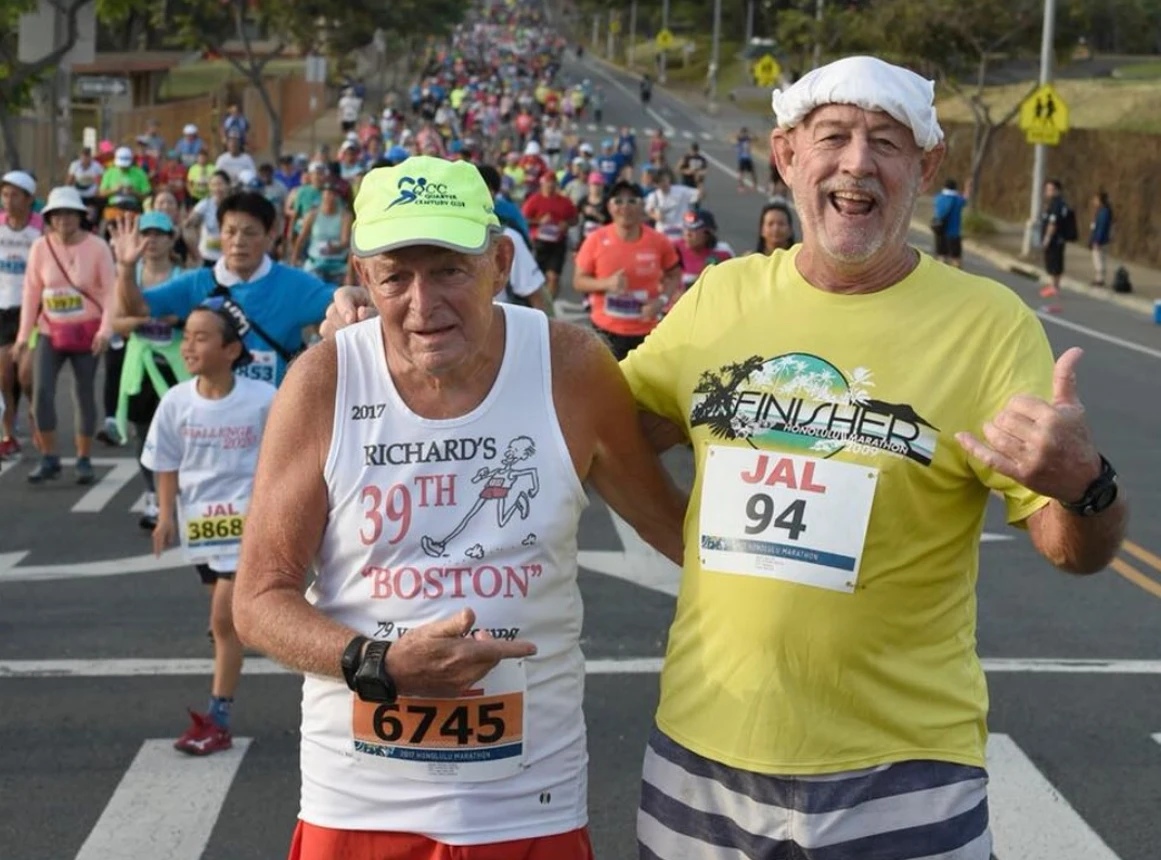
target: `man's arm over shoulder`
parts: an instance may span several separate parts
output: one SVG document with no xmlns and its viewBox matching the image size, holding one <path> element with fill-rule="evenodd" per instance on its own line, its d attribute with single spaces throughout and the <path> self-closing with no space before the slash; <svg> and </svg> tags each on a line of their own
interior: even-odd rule
<svg viewBox="0 0 1161 860">
<path fill-rule="evenodd" d="M 234 619 L 240 638 L 295 671 L 341 678 L 340 657 L 355 632 L 314 609 L 304 598 L 306 576 L 324 537 L 329 507 L 324 468 L 331 442 L 337 367 L 337 344 L 326 340 L 294 361 L 272 405 L 265 429 L 243 541 L 234 594 Z"/>
<path fill-rule="evenodd" d="M 577 469 L 582 479 L 588 480 L 611 508 L 636 529 L 644 540 L 680 566 L 683 555 L 683 524 L 688 497 L 675 485 L 643 433 L 633 396 L 611 352 L 594 334 L 566 323 L 550 323 L 552 334 L 553 375 L 558 412 L 575 458 L 578 447 L 587 454 Z"/>
</svg>

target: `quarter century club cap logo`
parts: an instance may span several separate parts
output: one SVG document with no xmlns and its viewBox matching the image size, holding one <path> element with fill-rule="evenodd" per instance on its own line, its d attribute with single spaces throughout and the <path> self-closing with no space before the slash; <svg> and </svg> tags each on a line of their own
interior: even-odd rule
<svg viewBox="0 0 1161 860">
<path fill-rule="evenodd" d="M 404 176 L 399 179 L 397 185 L 398 195 L 385 209 L 389 210 L 398 205 L 416 204 L 421 205 L 446 206 L 464 208 L 465 204 L 445 183 L 431 182 L 425 177 L 416 177 Z"/>
</svg>

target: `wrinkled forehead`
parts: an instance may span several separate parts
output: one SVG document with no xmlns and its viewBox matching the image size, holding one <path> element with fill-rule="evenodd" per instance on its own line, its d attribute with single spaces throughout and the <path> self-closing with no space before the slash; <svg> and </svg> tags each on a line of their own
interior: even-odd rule
<svg viewBox="0 0 1161 860">
<path fill-rule="evenodd" d="M 851 130 L 860 128 L 879 133 L 887 132 L 904 137 L 914 142 L 913 132 L 909 127 L 884 111 L 868 110 L 856 105 L 842 104 L 826 104 L 813 109 L 798 127 L 809 133 L 830 127 Z"/>
</svg>

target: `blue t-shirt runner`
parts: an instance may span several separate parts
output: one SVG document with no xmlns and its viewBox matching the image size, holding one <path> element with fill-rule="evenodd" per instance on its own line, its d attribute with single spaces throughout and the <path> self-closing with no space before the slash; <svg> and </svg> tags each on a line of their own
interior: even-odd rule
<svg viewBox="0 0 1161 860">
<path fill-rule="evenodd" d="M 326 284 L 308 273 L 273 262 L 267 256 L 250 280 L 242 283 L 220 263 L 212 271 L 204 268 L 187 272 L 164 284 L 143 291 L 142 295 L 153 318 L 172 316 L 184 319 L 217 289 L 216 275 L 220 284 L 228 290 L 229 298 L 243 310 L 252 327 L 242 340 L 254 358 L 252 362 L 238 371 L 239 375 L 279 385 L 286 372 L 286 357 L 298 353 L 304 345 L 301 329 L 321 322 L 331 301 L 335 287 Z M 277 343 L 273 344 L 257 332 L 259 328 Z"/>
</svg>

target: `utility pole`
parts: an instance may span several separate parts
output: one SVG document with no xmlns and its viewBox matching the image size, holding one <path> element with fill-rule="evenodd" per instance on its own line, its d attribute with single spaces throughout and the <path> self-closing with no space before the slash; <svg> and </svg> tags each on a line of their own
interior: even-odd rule
<svg viewBox="0 0 1161 860">
<path fill-rule="evenodd" d="M 1028 256 L 1034 248 L 1038 248 L 1041 240 L 1038 230 L 1042 210 L 1043 188 L 1045 180 L 1047 147 L 1043 144 L 1035 144 L 1029 219 L 1026 229 L 1022 250 L 1023 256 Z M 1040 72 L 1040 86 L 1052 83 L 1054 72 L 1054 37 L 1056 10 L 1056 0 L 1045 0 L 1042 36 Z"/>
<path fill-rule="evenodd" d="M 632 69 L 635 65 L 635 51 L 637 18 L 637 0 L 632 0 L 630 11 L 630 24 L 628 52 L 628 64 Z"/>
<path fill-rule="evenodd" d="M 598 47 L 599 43 L 600 18 L 600 14 L 594 14 L 593 19 L 591 42 L 592 49 L 595 53 Z"/>
<path fill-rule="evenodd" d="M 746 30 L 745 41 L 748 47 L 754 36 L 754 24 L 755 0 L 747 0 Z"/>
<path fill-rule="evenodd" d="M 617 13 L 614 9 L 610 8 L 606 44 L 606 56 L 611 61 L 615 60 L 614 52 L 615 46 L 614 47 L 615 35 L 613 31 Z"/>
<path fill-rule="evenodd" d="M 666 83 L 666 75 L 667 53 L 666 49 L 659 52 L 659 60 L 658 79 L 661 84 Z M 663 0 L 662 9 L 662 28 L 668 31 L 669 25 L 669 10 L 670 4 L 669 0 Z"/>
<path fill-rule="evenodd" d="M 823 21 L 824 20 L 825 0 L 816 0 L 815 16 L 816 34 L 814 47 L 812 68 L 818 69 L 821 65 L 822 57 Z"/>
<path fill-rule="evenodd" d="M 709 101 L 711 110 L 716 108 L 718 84 L 719 61 L 722 0 L 714 0 L 711 61 L 709 71 L 710 75 L 709 88 L 710 86 Z"/>
</svg>

